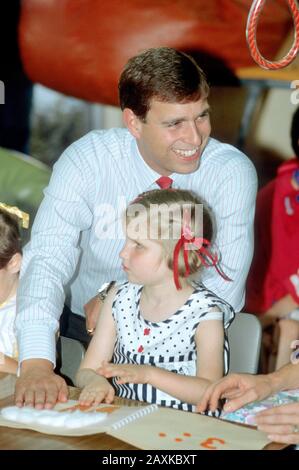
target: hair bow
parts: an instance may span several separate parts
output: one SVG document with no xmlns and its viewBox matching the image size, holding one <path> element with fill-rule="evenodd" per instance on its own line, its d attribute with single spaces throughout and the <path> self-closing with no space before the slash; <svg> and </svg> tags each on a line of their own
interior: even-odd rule
<svg viewBox="0 0 299 470">
<path fill-rule="evenodd" d="M 189 220 L 186 220 L 186 215 L 184 214 L 183 226 L 181 236 L 176 245 L 174 250 L 173 263 L 174 281 L 177 289 L 182 289 L 179 281 L 178 260 L 180 251 L 183 247 L 183 254 L 185 266 L 185 277 L 190 276 L 190 268 L 188 260 L 188 251 L 194 251 L 204 266 L 209 267 L 214 266 L 217 272 L 227 281 L 233 281 L 218 267 L 218 255 L 212 253 L 209 249 L 211 244 L 209 240 L 201 237 L 194 237 L 194 236 L 190 228 Z"/>
<path fill-rule="evenodd" d="M 26 229 L 30 228 L 29 227 L 29 214 L 26 213 L 20 210 L 18 207 L 14 206 L 10 206 L 4 203 L 0 203 L 0 208 L 9 213 L 16 216 L 17 217 L 22 221 L 22 227 Z"/>
</svg>

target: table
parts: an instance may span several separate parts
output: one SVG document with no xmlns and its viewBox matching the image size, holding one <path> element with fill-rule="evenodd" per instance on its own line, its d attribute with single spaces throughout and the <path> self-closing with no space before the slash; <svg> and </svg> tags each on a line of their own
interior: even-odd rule
<svg viewBox="0 0 299 470">
<path fill-rule="evenodd" d="M 135 450 L 137 448 L 104 433 L 94 435 L 82 436 L 65 436 L 47 435 L 29 430 L 1 427 L 0 440 L 0 450 L 127 450 Z M 279 450 L 285 448 L 285 445 L 274 443 L 269 443 L 264 450 Z M 0 401 L 0 408 L 14 404 L 12 395 Z M 129 400 L 116 397 L 114 402 L 117 404 L 128 405 L 132 404 L 132 400 Z M 70 399 L 78 399 L 79 390 L 73 387 L 69 387 L 70 391 Z M 240 423 L 235 425 L 242 426 Z"/>
</svg>

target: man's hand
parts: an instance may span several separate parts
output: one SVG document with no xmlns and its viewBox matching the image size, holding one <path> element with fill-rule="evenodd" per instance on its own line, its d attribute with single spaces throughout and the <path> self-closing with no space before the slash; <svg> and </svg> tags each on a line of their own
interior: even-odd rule
<svg viewBox="0 0 299 470">
<path fill-rule="evenodd" d="M 119 364 L 103 363 L 102 366 L 97 369 L 97 372 L 106 378 L 117 377 L 117 383 L 121 384 L 128 383 L 144 384 L 149 383 L 150 379 L 151 366 L 143 365 L 123 364 Z"/>
<path fill-rule="evenodd" d="M 53 364 L 49 361 L 42 359 L 30 359 L 23 362 L 21 366 L 21 376 L 17 379 L 15 393 L 15 403 L 17 407 L 27 406 L 31 406 L 37 409 L 51 409 L 58 401 L 63 402 L 67 401 L 68 395 L 68 389 L 64 380 L 53 372 Z"/>
<path fill-rule="evenodd" d="M 93 335 L 95 330 L 98 319 L 103 303 L 98 297 L 99 296 L 95 296 L 87 303 L 84 305 L 84 309 L 86 318 L 86 328 L 87 332 L 91 335 Z"/>
<path fill-rule="evenodd" d="M 224 412 L 232 412 L 252 401 L 261 400 L 270 395 L 273 391 L 272 383 L 269 375 L 257 375 L 257 376 L 246 374 L 229 374 L 228 376 L 213 384 L 208 387 L 197 407 L 197 411 L 202 412 L 208 409 L 214 411 L 217 409 L 219 400 L 225 398 L 229 401 L 224 406 Z"/>
</svg>

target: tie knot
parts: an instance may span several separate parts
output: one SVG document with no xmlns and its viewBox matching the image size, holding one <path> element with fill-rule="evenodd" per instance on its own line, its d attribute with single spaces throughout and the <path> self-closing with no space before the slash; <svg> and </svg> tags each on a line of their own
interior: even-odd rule
<svg viewBox="0 0 299 470">
<path fill-rule="evenodd" d="M 170 177 L 166 176 L 162 176 L 157 180 L 156 181 L 157 185 L 162 189 L 166 189 L 171 188 L 173 181 Z"/>
</svg>

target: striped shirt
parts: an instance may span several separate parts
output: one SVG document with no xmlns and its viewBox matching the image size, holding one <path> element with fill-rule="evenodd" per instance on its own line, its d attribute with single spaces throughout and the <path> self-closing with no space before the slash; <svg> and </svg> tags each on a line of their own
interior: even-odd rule
<svg viewBox="0 0 299 470">
<path fill-rule="evenodd" d="M 112 129 L 107 131 L 98 130 L 90 132 L 67 148 L 55 165 L 50 182 L 32 228 L 31 242 L 25 248 L 17 301 L 18 309 L 16 324 L 18 334 L 20 361 L 31 358 L 42 358 L 50 360 L 55 364 L 55 335 L 65 299 L 73 312 L 83 315 L 83 306 L 96 292 L 103 282 L 111 280 L 125 281 L 125 274 L 121 269 L 119 254 L 124 242 L 120 220 L 126 205 L 144 191 L 158 187 L 155 181 L 161 176 L 146 164 L 139 152 L 136 141 L 127 129 Z M 201 277 L 207 287 L 229 303 L 238 311 L 242 308 L 244 300 L 244 287 L 253 252 L 253 221 L 257 182 L 254 166 L 247 157 L 235 148 L 210 138 L 202 156 L 199 168 L 191 174 L 171 174 L 174 188 L 190 189 L 199 194 L 211 207 L 215 216 L 217 228 L 216 245 L 221 255 L 221 267 L 234 282 L 224 281 L 214 269 L 205 269 Z"/>
</svg>

